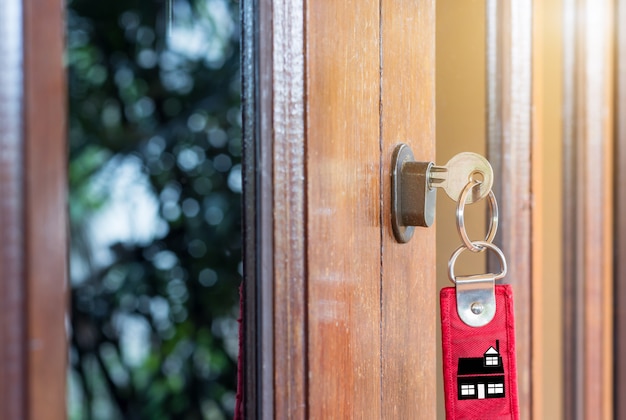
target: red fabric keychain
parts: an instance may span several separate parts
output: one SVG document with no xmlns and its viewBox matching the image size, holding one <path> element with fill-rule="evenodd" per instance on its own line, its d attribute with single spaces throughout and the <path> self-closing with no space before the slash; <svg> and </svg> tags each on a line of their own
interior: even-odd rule
<svg viewBox="0 0 626 420">
<path fill-rule="evenodd" d="M 498 210 L 493 192 L 489 194 L 492 215 L 490 231 L 485 241 L 470 241 L 464 227 L 463 212 L 467 194 L 479 183 L 471 180 L 461 194 L 457 208 L 457 225 L 463 244 L 452 255 L 449 262 L 449 277 L 457 286 L 443 288 L 440 295 L 443 357 L 443 370 L 446 416 L 447 420 L 462 420 L 519 419 L 519 406 L 518 402 L 514 320 L 512 289 L 509 285 L 495 285 L 496 280 L 503 278 L 507 272 L 506 260 L 501 250 L 491 243 L 497 230 Z M 490 250 L 500 258 L 501 270 L 499 274 L 483 274 L 467 276 L 457 276 L 454 271 L 455 261 L 464 250 L 475 252 Z"/>
<path fill-rule="evenodd" d="M 444 384 L 446 419 L 519 419 L 516 377 L 515 338 L 512 293 L 509 285 L 496 285 L 495 290 L 496 313 L 493 320 L 483 327 L 470 327 L 460 319 L 457 309 L 456 292 L 454 287 L 442 288 L 440 297 L 441 309 Z"/>
</svg>

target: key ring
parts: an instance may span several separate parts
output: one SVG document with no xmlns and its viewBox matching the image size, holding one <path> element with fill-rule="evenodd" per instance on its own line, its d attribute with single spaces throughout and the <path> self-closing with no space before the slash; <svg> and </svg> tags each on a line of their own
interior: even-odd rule
<svg viewBox="0 0 626 420">
<path fill-rule="evenodd" d="M 506 276 L 508 269 L 506 259 L 501 249 L 492 243 L 485 241 L 477 241 L 473 243 L 480 246 L 483 249 L 489 249 L 495 252 L 500 261 L 501 271 L 499 274 L 490 274 L 486 276 L 493 276 L 493 280 L 498 280 L 503 278 Z M 459 248 L 457 248 L 450 258 L 448 265 L 448 276 L 451 281 L 456 284 L 456 276 L 454 266 L 457 259 L 464 250 L 469 248 L 462 244 Z M 481 278 L 485 277 L 485 275 L 478 275 L 473 277 Z"/>
<path fill-rule="evenodd" d="M 456 208 L 456 219 L 457 229 L 463 243 L 466 248 L 473 252 L 481 252 L 485 250 L 485 247 L 481 246 L 475 246 L 482 241 L 471 241 L 465 227 L 464 213 L 467 197 L 469 193 L 473 188 L 482 182 L 472 179 L 464 188 L 461 193 Z M 490 243 L 493 241 L 497 232 L 499 215 L 497 202 L 493 191 L 490 191 L 488 195 L 489 201 L 489 207 L 491 214 L 489 229 L 484 241 Z"/>
</svg>

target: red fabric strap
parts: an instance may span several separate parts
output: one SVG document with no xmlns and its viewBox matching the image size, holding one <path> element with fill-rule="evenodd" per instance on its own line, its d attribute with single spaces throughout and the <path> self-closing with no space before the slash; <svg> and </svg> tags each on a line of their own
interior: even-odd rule
<svg viewBox="0 0 626 420">
<path fill-rule="evenodd" d="M 512 292 L 510 285 L 496 285 L 495 289 L 496 301 L 496 313 L 494 319 L 484 327 L 472 327 L 467 325 L 459 318 L 456 305 L 456 292 L 454 287 L 443 288 L 440 295 L 441 311 L 444 387 L 446 414 L 447 420 L 458 420 L 519 419 L 519 412 L 516 367 L 514 318 Z"/>
</svg>

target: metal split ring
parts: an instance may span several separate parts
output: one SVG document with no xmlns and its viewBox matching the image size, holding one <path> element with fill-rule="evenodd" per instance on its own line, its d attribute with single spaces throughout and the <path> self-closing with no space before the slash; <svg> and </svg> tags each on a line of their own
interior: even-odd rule
<svg viewBox="0 0 626 420">
<path fill-rule="evenodd" d="M 490 249 L 497 255 L 500 261 L 500 265 L 501 269 L 499 274 L 493 274 L 495 281 L 503 278 L 506 276 L 508 269 L 505 256 L 500 248 L 490 242 L 484 241 L 477 241 L 473 243 L 480 246 L 483 249 Z M 454 266 L 456 261 L 462 252 L 466 249 L 471 249 L 462 244 L 451 256 L 448 265 L 448 275 L 450 280 L 454 283 L 456 283 L 456 276 Z M 481 278 L 483 282 L 485 275 L 478 275 L 477 278 Z"/>
<path fill-rule="evenodd" d="M 463 243 L 463 246 L 473 252 L 481 252 L 485 250 L 484 246 L 478 245 L 482 242 L 491 243 L 495 237 L 497 232 L 499 215 L 497 202 L 493 191 L 489 191 L 488 197 L 489 199 L 489 207 L 491 215 L 489 223 L 489 229 L 484 241 L 471 241 L 465 227 L 464 213 L 467 197 L 471 190 L 476 186 L 481 184 L 481 182 L 476 180 L 470 180 L 461 192 L 456 209 L 456 219 L 457 229 Z"/>
</svg>

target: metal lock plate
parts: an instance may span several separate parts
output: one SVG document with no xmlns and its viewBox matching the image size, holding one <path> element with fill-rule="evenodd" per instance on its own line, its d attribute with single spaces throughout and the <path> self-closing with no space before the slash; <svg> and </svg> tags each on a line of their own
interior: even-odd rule
<svg viewBox="0 0 626 420">
<path fill-rule="evenodd" d="M 423 226 L 427 227 L 433 225 L 436 206 L 436 190 L 429 187 L 429 169 L 433 166 L 433 162 L 416 162 L 410 148 L 405 144 L 400 144 L 394 151 L 392 159 L 392 226 L 394 235 L 399 243 L 407 243 L 413 235 L 415 226 Z"/>
</svg>

